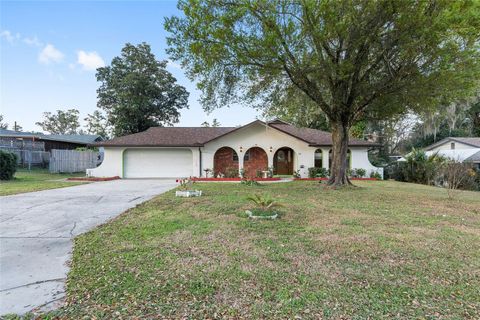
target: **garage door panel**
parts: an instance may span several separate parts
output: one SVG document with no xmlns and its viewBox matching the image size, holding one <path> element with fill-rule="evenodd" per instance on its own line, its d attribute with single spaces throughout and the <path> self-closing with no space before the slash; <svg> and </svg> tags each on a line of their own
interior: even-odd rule
<svg viewBox="0 0 480 320">
<path fill-rule="evenodd" d="M 174 177 L 187 177 L 192 175 L 193 159 L 191 150 L 187 149 L 127 149 L 124 153 L 124 176 L 127 178 L 151 178 Z"/>
</svg>

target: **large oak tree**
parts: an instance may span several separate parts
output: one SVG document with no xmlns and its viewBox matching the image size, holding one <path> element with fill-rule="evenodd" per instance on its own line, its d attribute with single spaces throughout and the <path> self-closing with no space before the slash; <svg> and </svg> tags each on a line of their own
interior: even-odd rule
<svg viewBox="0 0 480 320">
<path fill-rule="evenodd" d="M 178 122 L 180 114 L 179 109 L 188 108 L 188 98 L 189 94 L 184 87 L 178 84 L 176 78 L 166 69 L 167 61 L 157 61 L 148 43 L 142 43 L 136 46 L 127 43 L 122 50 L 121 55 L 113 59 L 110 66 L 98 68 L 96 76 L 101 85 L 97 91 L 98 95 L 97 106 L 105 112 L 108 126 L 112 127 L 114 136 L 136 133 L 143 131 L 153 126 L 171 125 Z"/>
<path fill-rule="evenodd" d="M 172 33 L 168 40 L 170 55 L 187 69 L 189 77 L 198 81 L 198 87 L 203 91 L 202 102 L 206 110 L 238 102 L 264 106 L 278 101 L 293 86 L 299 94 L 307 96 L 327 116 L 332 129 L 333 147 L 332 173 L 329 182 L 333 185 L 341 185 L 349 183 L 346 173 L 349 128 L 368 113 L 380 119 L 412 109 L 427 108 L 435 104 L 438 94 L 468 88 L 478 79 L 479 61 L 479 1 L 421 0 L 315 0 L 275 0 L 251 1 L 209 0 L 181 0 L 177 6 L 185 15 L 166 19 L 165 28 Z"/>
</svg>

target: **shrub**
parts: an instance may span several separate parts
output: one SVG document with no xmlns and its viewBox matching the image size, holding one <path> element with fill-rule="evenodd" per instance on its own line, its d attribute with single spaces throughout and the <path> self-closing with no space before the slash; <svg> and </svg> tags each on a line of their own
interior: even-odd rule
<svg viewBox="0 0 480 320">
<path fill-rule="evenodd" d="M 429 156 L 427 156 L 425 152 L 421 150 L 417 150 L 413 149 L 409 155 L 405 157 L 406 161 L 405 162 L 397 163 L 391 171 L 391 175 L 395 180 L 400 181 L 411 182 L 429 185 L 437 184 L 441 178 L 442 169 L 446 162 L 446 158 L 436 154 Z"/>
<path fill-rule="evenodd" d="M 17 168 L 17 155 L 13 153 L 1 150 L 0 151 L 0 180 L 9 180 L 13 179 L 15 173 Z"/>
<path fill-rule="evenodd" d="M 453 199 L 459 189 L 468 190 L 478 190 L 479 186 L 478 181 L 479 173 L 474 167 L 471 163 L 463 163 L 454 161 L 450 161 L 443 166 L 442 176 L 443 180 L 443 186 L 447 189 L 448 197 Z"/>
<path fill-rule="evenodd" d="M 227 178 L 236 178 L 240 175 L 239 174 L 238 168 L 234 167 L 230 167 L 226 169 L 225 172 L 224 176 Z"/>
<path fill-rule="evenodd" d="M 376 178 L 374 179 L 382 180 L 382 177 L 380 173 L 376 171 L 372 171 L 370 174 L 370 178 Z"/>
<path fill-rule="evenodd" d="M 258 194 L 255 194 L 255 195 L 247 197 L 247 200 L 249 200 L 255 204 L 259 210 L 264 211 L 264 212 L 271 211 L 276 207 L 281 207 L 282 205 L 278 203 L 271 198 L 267 196 L 263 196 Z"/>
<path fill-rule="evenodd" d="M 308 174 L 309 178 L 325 178 L 329 176 L 329 170 L 324 168 L 316 167 L 310 167 L 312 168 L 308 168 Z"/>
<path fill-rule="evenodd" d="M 365 177 L 366 175 L 366 170 L 362 168 L 357 168 L 356 170 L 355 168 L 356 176 L 356 177 L 361 178 Z"/>
<path fill-rule="evenodd" d="M 300 170 L 296 170 L 295 172 L 294 170 L 293 177 L 296 178 L 301 178 Z"/>
<path fill-rule="evenodd" d="M 255 180 L 253 179 L 242 179 L 241 182 L 241 184 L 248 186 L 260 186 L 261 184 Z"/>
</svg>

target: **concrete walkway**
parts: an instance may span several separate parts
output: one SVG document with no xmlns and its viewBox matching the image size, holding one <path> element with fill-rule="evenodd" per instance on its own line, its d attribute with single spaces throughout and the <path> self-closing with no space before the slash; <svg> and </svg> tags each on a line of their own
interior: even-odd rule
<svg viewBox="0 0 480 320">
<path fill-rule="evenodd" d="M 159 194 L 174 188 L 176 184 L 174 180 L 146 179 L 138 180 L 119 180 L 95 183 L 9 196 L 0 197 L 0 315 L 11 313 L 23 314 L 39 307 L 45 310 L 52 309 L 60 305 L 65 295 L 64 285 L 68 269 L 67 262 L 70 258 L 73 238 L 118 215 L 126 210 Z"/>
</svg>

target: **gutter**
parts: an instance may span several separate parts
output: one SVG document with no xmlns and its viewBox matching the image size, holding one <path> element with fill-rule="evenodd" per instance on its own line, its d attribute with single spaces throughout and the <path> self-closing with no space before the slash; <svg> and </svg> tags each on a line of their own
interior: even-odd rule
<svg viewBox="0 0 480 320">
<path fill-rule="evenodd" d="M 202 154 L 201 147 L 198 147 L 199 155 L 199 177 L 203 176 L 202 175 Z"/>
</svg>

